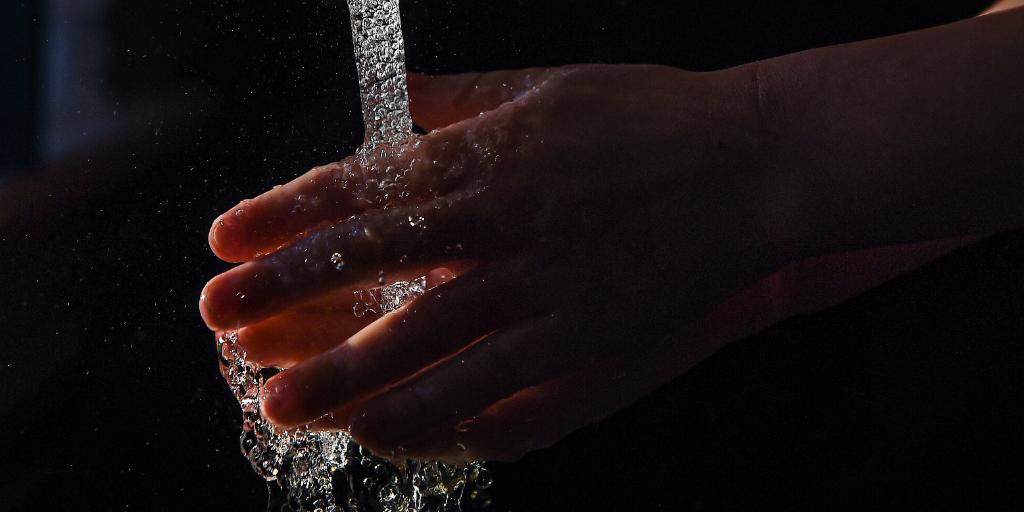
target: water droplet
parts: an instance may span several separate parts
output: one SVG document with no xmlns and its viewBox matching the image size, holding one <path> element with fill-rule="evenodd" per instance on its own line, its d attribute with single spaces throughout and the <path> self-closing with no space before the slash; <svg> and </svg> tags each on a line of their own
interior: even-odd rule
<svg viewBox="0 0 1024 512">
<path fill-rule="evenodd" d="M 470 418 L 459 422 L 455 427 L 456 432 L 466 432 L 470 430 L 475 423 L 475 418 Z"/>
<path fill-rule="evenodd" d="M 493 480 L 488 470 L 482 467 L 477 467 L 477 474 L 475 480 L 474 478 L 474 483 L 478 488 L 483 489 L 487 489 L 493 484 Z"/>
<path fill-rule="evenodd" d="M 381 269 L 380 271 L 379 269 L 377 280 L 378 284 L 382 286 L 386 284 L 386 278 L 385 273 L 383 269 Z"/>
<path fill-rule="evenodd" d="M 388 503 L 394 501 L 399 496 L 399 492 L 398 487 L 392 484 L 388 484 L 381 488 L 379 498 L 381 502 Z"/>
<path fill-rule="evenodd" d="M 343 257 L 340 253 L 336 252 L 331 255 L 330 262 L 334 265 L 336 270 L 343 270 L 345 263 Z"/>
<path fill-rule="evenodd" d="M 367 309 L 365 304 L 357 301 L 353 306 L 353 313 L 357 318 L 361 318 L 365 316 Z"/>
</svg>

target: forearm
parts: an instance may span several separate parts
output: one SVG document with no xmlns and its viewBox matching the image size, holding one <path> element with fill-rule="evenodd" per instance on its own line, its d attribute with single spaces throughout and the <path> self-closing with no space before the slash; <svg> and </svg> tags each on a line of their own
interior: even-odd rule
<svg viewBox="0 0 1024 512">
<path fill-rule="evenodd" d="M 769 236 L 799 256 L 996 231 L 1024 224 L 1024 8 L 902 35 L 803 52 L 749 65 L 760 123 L 759 147 L 774 183 L 767 205 L 771 219 Z"/>
<path fill-rule="evenodd" d="M 983 12 L 982 14 L 989 14 L 1006 10 L 1022 6 L 1024 6 L 1024 0 L 1001 0 L 996 2 Z"/>
</svg>

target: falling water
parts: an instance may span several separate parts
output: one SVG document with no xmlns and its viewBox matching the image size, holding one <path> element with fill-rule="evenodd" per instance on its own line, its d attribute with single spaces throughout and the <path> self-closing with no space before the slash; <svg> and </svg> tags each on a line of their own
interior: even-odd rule
<svg viewBox="0 0 1024 512">
<path fill-rule="evenodd" d="M 485 491 L 491 480 L 481 463 L 456 466 L 435 461 L 421 462 L 409 460 L 400 468 L 360 447 L 346 432 L 318 432 L 302 429 L 279 433 L 260 413 L 264 381 L 279 370 L 248 363 L 233 331 L 217 338 L 222 371 L 243 410 L 242 450 L 258 474 L 271 483 L 271 508 L 286 510 L 336 512 L 450 512 L 459 510 L 463 492 L 468 484 L 475 487 L 470 494 L 478 508 L 488 502 Z M 365 141 L 357 152 L 365 163 L 370 150 L 396 148 L 412 139 L 405 71 L 404 50 L 398 0 L 348 0 L 365 128 Z M 387 314 L 425 291 L 425 277 L 357 292 L 355 314 L 362 316 L 368 313 Z M 340 255 L 334 254 L 329 262 L 333 265 L 344 265 Z M 386 207 L 387 199 L 385 191 L 381 207 Z"/>
<path fill-rule="evenodd" d="M 412 123 L 410 115 L 406 78 L 404 45 L 398 0 L 348 0 L 355 57 L 359 79 L 360 94 L 365 131 L 365 138 L 360 153 L 385 145 L 395 145 L 407 141 L 412 135 Z"/>
</svg>

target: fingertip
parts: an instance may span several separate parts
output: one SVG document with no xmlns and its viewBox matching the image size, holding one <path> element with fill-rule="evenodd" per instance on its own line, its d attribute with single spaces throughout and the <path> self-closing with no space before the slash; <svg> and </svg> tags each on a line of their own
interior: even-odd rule
<svg viewBox="0 0 1024 512">
<path fill-rule="evenodd" d="M 201 292 L 199 299 L 199 309 L 201 317 L 208 328 L 214 331 L 218 331 L 222 330 L 215 325 L 215 316 L 210 307 L 209 293 L 212 280 L 206 284 Z"/>
<path fill-rule="evenodd" d="M 264 389 L 264 395 L 261 405 L 261 414 L 277 427 L 286 429 L 301 425 L 301 420 L 295 421 L 297 408 L 295 397 L 285 372 L 270 378 L 266 383 Z"/>
<path fill-rule="evenodd" d="M 253 327 L 245 327 L 236 331 L 237 341 L 238 346 L 247 354 L 247 358 L 252 361 L 262 365 L 266 365 L 267 361 L 262 360 L 257 356 L 258 352 L 261 347 L 257 341 L 259 336 L 254 336 Z"/>
<path fill-rule="evenodd" d="M 231 296 L 229 288 L 225 282 L 224 273 L 210 280 L 205 286 L 200 296 L 199 307 L 201 316 L 210 330 L 224 330 L 237 328 L 229 319 L 237 315 L 232 314 L 237 310 L 237 301 Z"/>
<path fill-rule="evenodd" d="M 228 214 L 222 214 L 215 219 L 210 229 L 208 237 L 209 246 L 215 255 L 224 261 L 232 263 L 238 263 L 246 261 L 250 257 L 241 250 L 241 230 L 237 223 L 232 222 Z"/>
</svg>

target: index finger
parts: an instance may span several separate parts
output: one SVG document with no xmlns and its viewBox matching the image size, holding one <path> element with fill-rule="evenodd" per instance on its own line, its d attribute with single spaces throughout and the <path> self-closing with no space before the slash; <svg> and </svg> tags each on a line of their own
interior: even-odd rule
<svg viewBox="0 0 1024 512">
<path fill-rule="evenodd" d="M 461 129 L 453 128 L 420 138 L 399 146 L 375 149 L 365 158 L 352 156 L 338 162 L 316 167 L 285 185 L 277 186 L 253 199 L 245 200 L 215 219 L 209 233 L 209 246 L 219 258 L 229 262 L 245 262 L 276 251 L 300 239 L 310 232 L 370 210 L 409 203 L 443 194 L 454 187 L 456 174 L 440 171 L 447 167 L 456 147 L 448 142 L 458 139 Z"/>
</svg>

